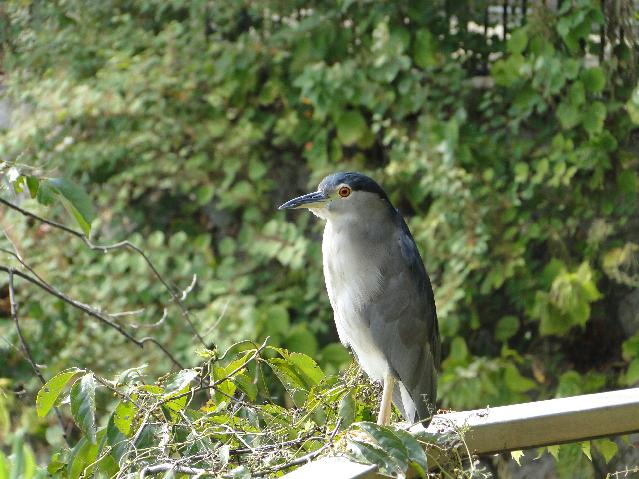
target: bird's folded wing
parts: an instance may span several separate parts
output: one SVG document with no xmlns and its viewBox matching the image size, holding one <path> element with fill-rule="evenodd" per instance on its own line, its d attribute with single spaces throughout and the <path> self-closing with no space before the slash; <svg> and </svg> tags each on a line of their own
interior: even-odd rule
<svg viewBox="0 0 639 479">
<path fill-rule="evenodd" d="M 412 399 L 419 419 L 424 419 L 432 415 L 436 397 L 436 373 L 440 360 L 440 344 L 434 299 L 431 284 L 416 246 L 404 222 L 400 217 L 401 222 L 395 246 L 382 266 L 383 285 L 379 293 L 366 304 L 362 315 L 369 324 L 374 341 L 387 359 L 393 371 Z M 399 405 L 403 413 L 409 413 L 412 405 Z M 399 396 L 396 392 L 394 401 L 398 403 Z M 407 417 L 409 421 L 417 418 Z"/>
</svg>

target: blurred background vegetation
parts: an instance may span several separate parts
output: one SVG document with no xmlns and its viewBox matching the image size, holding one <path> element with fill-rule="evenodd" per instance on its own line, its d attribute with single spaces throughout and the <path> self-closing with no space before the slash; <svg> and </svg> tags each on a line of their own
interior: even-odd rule
<svg viewBox="0 0 639 479">
<path fill-rule="evenodd" d="M 12 115 L 0 137 L 0 157 L 5 178 L 2 196 L 53 219 L 71 222 L 62 210 L 50 209 L 7 187 L 9 171 L 41 178 L 64 176 L 85 187 L 98 211 L 91 235 L 101 242 L 129 239 L 145 250 L 165 276 L 182 290 L 198 279 L 186 302 L 205 345 L 222 349 L 239 340 L 271 338 L 271 344 L 308 354 L 330 372 L 343 368 L 351 358 L 338 343 L 321 273 L 321 224 L 309 214 L 286 214 L 275 209 L 286 199 L 314 188 L 323 176 L 336 170 L 361 170 L 378 180 L 407 219 L 433 281 L 445 353 L 440 382 L 440 407 L 464 409 L 586 393 L 635 385 L 639 380 L 639 224 L 637 195 L 639 163 L 639 86 L 637 82 L 637 14 L 632 1 L 565 0 L 556 2 L 424 1 L 419 2 L 142 0 L 66 1 L 9 0 L 0 5 L 3 105 Z M 185 365 L 195 364 L 201 344 L 174 303 L 162 324 L 155 326 L 170 298 L 138 256 L 125 252 L 102 254 L 3 207 L 0 220 L 9 238 L 41 276 L 74 298 L 112 312 L 144 309 L 138 314 L 120 317 L 123 326 L 152 332 Z M 148 362 L 151 374 L 162 375 L 172 366 L 156 349 L 135 349 L 121 337 L 33 288 L 18 288 L 25 333 L 46 378 L 69 366 L 89 367 L 107 374 Z M 26 434 L 36 453 L 60 445 L 61 431 L 54 418 L 37 419 L 33 406 L 38 384 L 20 350 L 10 317 L 6 279 L 0 294 L 0 434 L 3 446 Z"/>
</svg>

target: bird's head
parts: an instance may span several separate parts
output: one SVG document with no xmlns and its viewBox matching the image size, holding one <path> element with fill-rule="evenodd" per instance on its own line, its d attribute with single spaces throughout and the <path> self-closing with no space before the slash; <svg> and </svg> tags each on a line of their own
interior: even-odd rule
<svg viewBox="0 0 639 479">
<path fill-rule="evenodd" d="M 365 219 L 375 212 L 387 211 L 390 205 L 387 195 L 377 183 L 369 177 L 356 172 L 338 172 L 328 176 L 321 181 L 316 191 L 292 199 L 281 205 L 278 209 L 297 209 L 304 208 L 308 209 L 316 215 L 324 219 L 353 218 L 361 218 Z"/>
</svg>

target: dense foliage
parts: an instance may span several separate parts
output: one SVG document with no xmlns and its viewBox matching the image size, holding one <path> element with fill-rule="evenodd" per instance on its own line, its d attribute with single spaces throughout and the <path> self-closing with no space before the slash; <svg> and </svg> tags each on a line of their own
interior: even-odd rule
<svg viewBox="0 0 639 479">
<path fill-rule="evenodd" d="M 637 228 L 637 133 L 639 101 L 631 2 L 619 2 L 620 12 L 604 11 L 596 0 L 563 1 L 556 11 L 537 4 L 495 19 L 485 2 L 237 2 L 149 0 L 71 1 L 60 2 L 8 1 L 2 8 L 2 52 L 7 94 L 14 106 L 12 124 L 0 141 L 0 154 L 8 181 L 3 195 L 35 213 L 56 218 L 56 197 L 73 215 L 57 217 L 88 231 L 93 215 L 66 176 L 83 185 L 96 209 L 91 236 L 102 242 L 126 239 L 143 248 L 161 273 L 183 291 L 189 318 L 139 255 L 119 250 L 104 255 L 56 230 L 3 208 L 4 249 L 16 247 L 37 273 L 72 297 L 110 312 L 143 310 L 116 318 L 124 328 L 151 334 L 187 368 L 201 365 L 196 351 L 224 349 L 240 340 L 270 338 L 270 345 L 311 355 L 329 375 L 348 364 L 349 354 L 337 343 L 321 275 L 320 227 L 311 215 L 278 213 L 275 207 L 293 195 L 312 189 L 325 174 L 337 170 L 361 170 L 376 177 L 408 220 L 434 284 L 446 357 L 440 379 L 440 405 L 460 409 L 577 394 L 636 384 L 639 380 L 639 333 L 621 329 L 616 316 L 618 300 L 639 284 Z M 104 378 L 147 362 L 150 377 L 164 375 L 172 366 L 159 348 L 135 348 L 123 336 L 22 282 L 17 289 L 25 333 L 47 378 L 72 365 Z M 13 323 L 2 320 L 0 382 L 0 425 L 5 438 L 14 430 L 55 446 L 61 445 L 60 426 L 37 419 L 33 406 L 38 383 L 18 349 Z M 27 394 L 22 404 L 9 391 L 23 385 Z M 19 267 L 15 257 L 7 255 L 1 263 Z M 148 385 L 147 394 L 165 394 Z"/>
</svg>

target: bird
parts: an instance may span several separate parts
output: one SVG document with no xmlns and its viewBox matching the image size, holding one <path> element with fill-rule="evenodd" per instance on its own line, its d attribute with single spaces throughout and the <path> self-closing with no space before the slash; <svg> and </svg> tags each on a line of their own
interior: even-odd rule
<svg viewBox="0 0 639 479">
<path fill-rule="evenodd" d="M 377 424 L 389 425 L 393 401 L 405 421 L 427 425 L 435 411 L 437 388 L 437 373 L 441 359 L 441 347 L 435 301 L 431 282 L 413 237 L 403 217 L 392 204 L 387 194 L 372 178 L 357 172 L 336 172 L 324 178 L 316 191 L 292 199 L 279 206 L 280 210 L 305 208 L 325 221 L 322 243 L 323 273 L 338 335 L 341 342 L 353 352 L 362 369 L 373 381 L 382 383 L 383 389 Z"/>
</svg>

